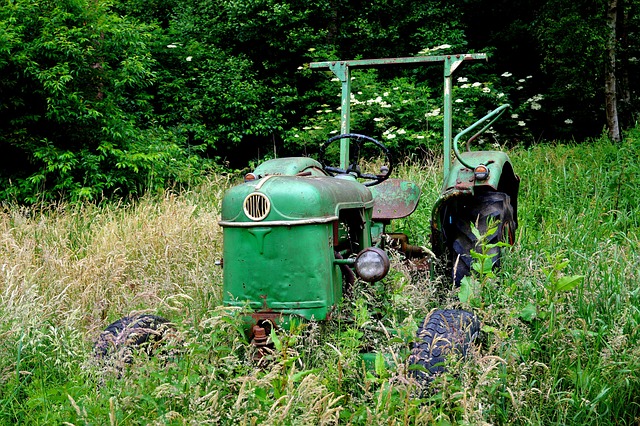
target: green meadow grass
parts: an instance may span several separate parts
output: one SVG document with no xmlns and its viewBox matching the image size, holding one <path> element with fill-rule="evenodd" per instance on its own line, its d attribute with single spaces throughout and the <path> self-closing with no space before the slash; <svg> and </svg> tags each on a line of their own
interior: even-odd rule
<svg viewBox="0 0 640 426">
<path fill-rule="evenodd" d="M 222 193 L 234 182 L 235 177 L 213 177 L 197 189 L 152 195 L 131 203 L 95 205 L 60 205 L 37 208 L 5 206 L 0 214 L 0 423 L 97 425 L 174 424 L 301 424 L 403 425 L 408 424 L 636 424 L 640 419 L 640 194 L 640 131 L 634 131 L 618 146 L 601 139 L 584 144 L 549 144 L 509 152 L 521 180 L 517 242 L 504 254 L 499 274 L 475 276 L 473 300 L 461 301 L 456 291 L 394 259 L 394 269 L 383 283 L 360 285 L 331 322 L 297 325 L 287 332 L 279 331 L 272 363 L 257 369 L 241 329 L 238 312 L 220 307 L 222 270 L 215 264 L 222 254 L 222 233 L 217 223 Z M 407 375 L 406 354 L 417 323 L 433 308 L 460 307 L 474 310 L 483 323 L 483 338 L 465 360 L 451 359 L 447 371 L 422 392 Z M 125 315 L 143 312 L 163 315 L 175 324 L 177 336 L 168 343 L 168 354 L 151 358 L 136 353 L 132 364 L 121 373 L 107 369 L 93 359 L 93 343 L 107 324 Z M 428 246 L 430 213 L 441 183 L 441 166 L 436 162 L 400 166 L 398 175 L 421 184 L 423 195 L 417 213 L 393 226 L 410 234 L 413 243 Z M 390 361 L 365 370 L 359 354 L 363 348 L 382 354 Z"/>
</svg>

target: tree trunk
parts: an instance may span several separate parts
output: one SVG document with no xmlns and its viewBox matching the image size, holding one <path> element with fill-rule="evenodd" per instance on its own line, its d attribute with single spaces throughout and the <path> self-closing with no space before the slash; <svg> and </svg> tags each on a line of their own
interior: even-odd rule
<svg viewBox="0 0 640 426">
<path fill-rule="evenodd" d="M 609 137 L 614 141 L 618 142 L 621 140 L 617 110 L 616 89 L 616 78 L 615 74 L 616 66 L 616 28 L 618 0 L 609 0 L 607 11 L 607 25 L 609 30 L 609 34 L 607 44 L 607 57 L 605 62 L 606 66 L 605 73 L 605 103 L 607 123 Z"/>
<path fill-rule="evenodd" d="M 617 27 L 617 38 L 618 42 L 616 58 L 617 60 L 617 91 L 620 122 L 621 129 L 632 127 L 635 122 L 634 114 L 631 109 L 631 89 L 629 73 L 630 62 L 629 57 L 630 42 L 629 39 L 629 16 L 633 16 L 633 10 L 635 7 L 635 3 L 626 3 L 622 0 L 618 0 Z"/>
</svg>

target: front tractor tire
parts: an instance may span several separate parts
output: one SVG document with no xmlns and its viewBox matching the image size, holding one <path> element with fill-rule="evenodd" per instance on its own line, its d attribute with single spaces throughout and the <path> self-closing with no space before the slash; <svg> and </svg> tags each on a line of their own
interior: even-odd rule
<svg viewBox="0 0 640 426">
<path fill-rule="evenodd" d="M 411 354 L 409 358 L 409 364 L 417 367 L 410 368 L 410 374 L 421 384 L 428 384 L 439 374 L 445 371 L 445 365 L 447 358 L 452 356 L 465 357 L 479 334 L 480 330 L 480 323 L 474 314 L 464 310 L 454 309 L 446 310 L 433 310 L 418 327 L 417 334 L 417 340 L 413 345 Z"/>
<path fill-rule="evenodd" d="M 126 316 L 108 325 L 105 330 L 101 333 L 94 347 L 96 357 L 100 359 L 115 358 L 119 361 L 125 364 L 130 364 L 133 359 L 133 352 L 137 349 L 141 349 L 149 355 L 153 355 L 159 347 L 164 343 L 166 338 L 173 326 L 169 320 L 159 316 L 148 314 L 142 314 L 140 315 Z"/>
<path fill-rule="evenodd" d="M 514 243 L 516 224 L 514 217 L 513 207 L 507 194 L 500 192 L 490 192 L 466 197 L 458 201 L 447 222 L 451 225 L 447 233 L 447 237 L 451 244 L 449 248 L 452 280 L 458 287 L 462 279 L 471 274 L 472 257 L 471 250 L 481 252 L 482 248 L 478 239 L 472 232 L 471 223 L 475 225 L 481 235 L 486 235 L 485 244 L 495 244 L 499 242 Z M 492 260 L 494 268 L 499 267 L 501 252 L 501 247 L 491 247 L 486 254 L 493 254 Z M 496 230 L 491 235 L 487 235 L 489 221 L 496 221 L 498 225 Z"/>
</svg>

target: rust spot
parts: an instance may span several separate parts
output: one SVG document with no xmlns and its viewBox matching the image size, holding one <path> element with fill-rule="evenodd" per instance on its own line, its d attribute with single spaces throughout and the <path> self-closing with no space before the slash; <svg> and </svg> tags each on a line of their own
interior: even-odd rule
<svg viewBox="0 0 640 426">
<path fill-rule="evenodd" d="M 275 325 L 279 324 L 282 314 L 278 312 L 275 312 L 269 309 L 266 310 L 252 313 L 250 315 L 257 325 L 262 322 L 267 321 Z"/>
<path fill-rule="evenodd" d="M 455 189 L 460 190 L 468 190 L 472 188 L 473 187 L 472 182 L 473 184 L 473 181 L 467 182 L 463 182 L 457 181 L 455 187 Z"/>
<path fill-rule="evenodd" d="M 262 309 L 266 311 L 267 309 L 268 311 L 267 303 L 266 298 L 267 300 L 267 295 L 260 295 L 260 298 L 263 299 L 263 304 Z"/>
</svg>

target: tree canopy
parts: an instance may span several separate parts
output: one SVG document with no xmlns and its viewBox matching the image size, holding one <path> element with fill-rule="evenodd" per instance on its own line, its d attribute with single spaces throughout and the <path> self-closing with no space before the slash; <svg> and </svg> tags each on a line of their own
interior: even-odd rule
<svg viewBox="0 0 640 426">
<path fill-rule="evenodd" d="M 338 129 L 340 88 L 329 73 L 311 71 L 307 64 L 313 61 L 455 53 L 484 52 L 491 54 L 489 63 L 466 65 L 456 82 L 455 127 L 462 127 L 502 103 L 512 104 L 512 118 L 497 127 L 491 142 L 509 146 L 535 144 L 542 140 L 572 138 L 578 140 L 600 135 L 608 124 L 608 99 L 615 95 L 622 130 L 633 127 L 638 109 L 636 81 L 631 79 L 638 67 L 637 40 L 631 36 L 639 27 L 636 1 L 488 1 L 416 2 L 408 0 L 381 2 L 314 0 L 309 2 L 262 0 L 227 1 L 211 0 L 61 0 L 10 0 L 0 8 L 0 199 L 28 202 L 58 198 L 85 199 L 131 195 L 176 184 L 188 183 L 215 167 L 240 167 L 259 157 L 316 152 L 318 145 Z M 440 147 L 442 124 L 442 71 L 439 67 L 389 68 L 359 72 L 354 77 L 353 128 L 384 140 L 400 155 L 427 153 Z M 611 10 L 617 18 L 612 28 Z"/>
</svg>

